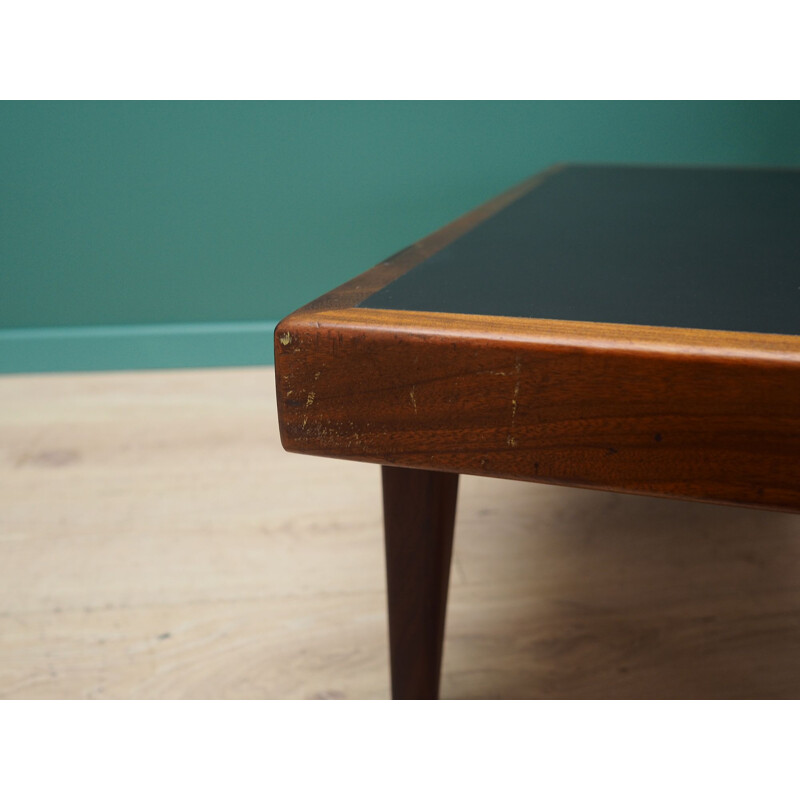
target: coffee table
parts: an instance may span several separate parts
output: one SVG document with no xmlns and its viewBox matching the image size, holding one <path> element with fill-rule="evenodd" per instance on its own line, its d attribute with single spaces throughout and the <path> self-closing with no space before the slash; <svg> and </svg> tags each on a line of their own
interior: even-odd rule
<svg viewBox="0 0 800 800">
<path fill-rule="evenodd" d="M 382 464 L 392 686 L 393 698 L 437 697 L 458 479 L 460 473 L 800 512 L 800 170 L 563 165 L 539 174 L 290 315 L 275 330 L 275 356 L 279 422 L 284 448 L 293 452 Z"/>
</svg>

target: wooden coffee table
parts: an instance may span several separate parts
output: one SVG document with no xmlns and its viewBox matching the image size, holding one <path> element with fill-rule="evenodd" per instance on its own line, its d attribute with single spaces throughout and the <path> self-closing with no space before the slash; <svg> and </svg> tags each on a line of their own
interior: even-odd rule
<svg viewBox="0 0 800 800">
<path fill-rule="evenodd" d="M 277 327 L 275 340 L 278 407 L 282 442 L 288 451 L 382 464 L 392 681 L 394 698 L 435 698 L 438 688 L 458 477 L 462 473 L 791 511 L 800 511 L 800 172 L 787 170 L 566 165 L 550 169 L 484 205 L 287 317 Z"/>
</svg>

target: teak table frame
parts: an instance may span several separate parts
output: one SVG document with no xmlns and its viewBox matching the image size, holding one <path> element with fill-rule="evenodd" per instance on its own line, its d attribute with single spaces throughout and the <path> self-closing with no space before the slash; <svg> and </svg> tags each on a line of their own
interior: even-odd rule
<svg viewBox="0 0 800 800">
<path fill-rule="evenodd" d="M 392 683 L 394 698 L 437 697 L 458 477 L 462 473 L 791 511 L 800 511 L 800 336 L 359 308 L 358 304 L 543 181 L 541 174 L 489 202 L 282 320 L 275 332 L 276 375 L 280 431 L 286 450 L 383 464 L 383 481 Z"/>
</svg>

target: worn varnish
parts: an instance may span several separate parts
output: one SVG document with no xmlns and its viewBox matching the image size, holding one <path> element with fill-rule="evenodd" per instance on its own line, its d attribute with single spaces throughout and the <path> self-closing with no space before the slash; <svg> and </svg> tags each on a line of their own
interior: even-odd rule
<svg viewBox="0 0 800 800">
<path fill-rule="evenodd" d="M 730 332 L 362 308 L 355 305 L 544 180 L 541 175 L 438 232 L 285 319 L 276 330 L 276 374 L 282 442 L 289 451 L 386 464 L 605 489 L 617 491 L 792 510 L 800 510 L 800 336 Z"/>
<path fill-rule="evenodd" d="M 383 319 L 367 333 L 359 323 L 297 320 L 286 323 L 291 342 L 282 346 L 278 362 L 278 390 L 284 447 L 292 451 L 409 466 L 677 497 L 793 509 L 800 507 L 800 354 L 771 342 L 764 350 L 638 342 L 603 339 L 552 342 L 552 336 L 502 334 L 491 337 L 468 328 L 474 319 L 442 319 L 436 332 L 404 313 L 403 328 Z"/>
</svg>

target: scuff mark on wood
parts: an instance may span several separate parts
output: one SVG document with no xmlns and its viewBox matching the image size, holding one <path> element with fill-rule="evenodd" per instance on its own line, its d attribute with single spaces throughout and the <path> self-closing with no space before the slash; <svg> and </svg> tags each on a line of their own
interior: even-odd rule
<svg viewBox="0 0 800 800">
<path fill-rule="evenodd" d="M 518 399 L 520 387 L 521 362 L 519 356 L 515 360 L 515 367 L 516 379 L 511 402 L 511 409 L 510 432 L 507 439 L 508 444 L 512 447 L 516 447 L 516 440 L 513 435 L 515 421 L 518 405 Z"/>
<path fill-rule="evenodd" d="M 519 380 L 517 380 L 514 390 L 512 401 L 512 426 L 513 426 L 516 414 L 517 408 L 517 400 L 519 392 Z"/>
</svg>

